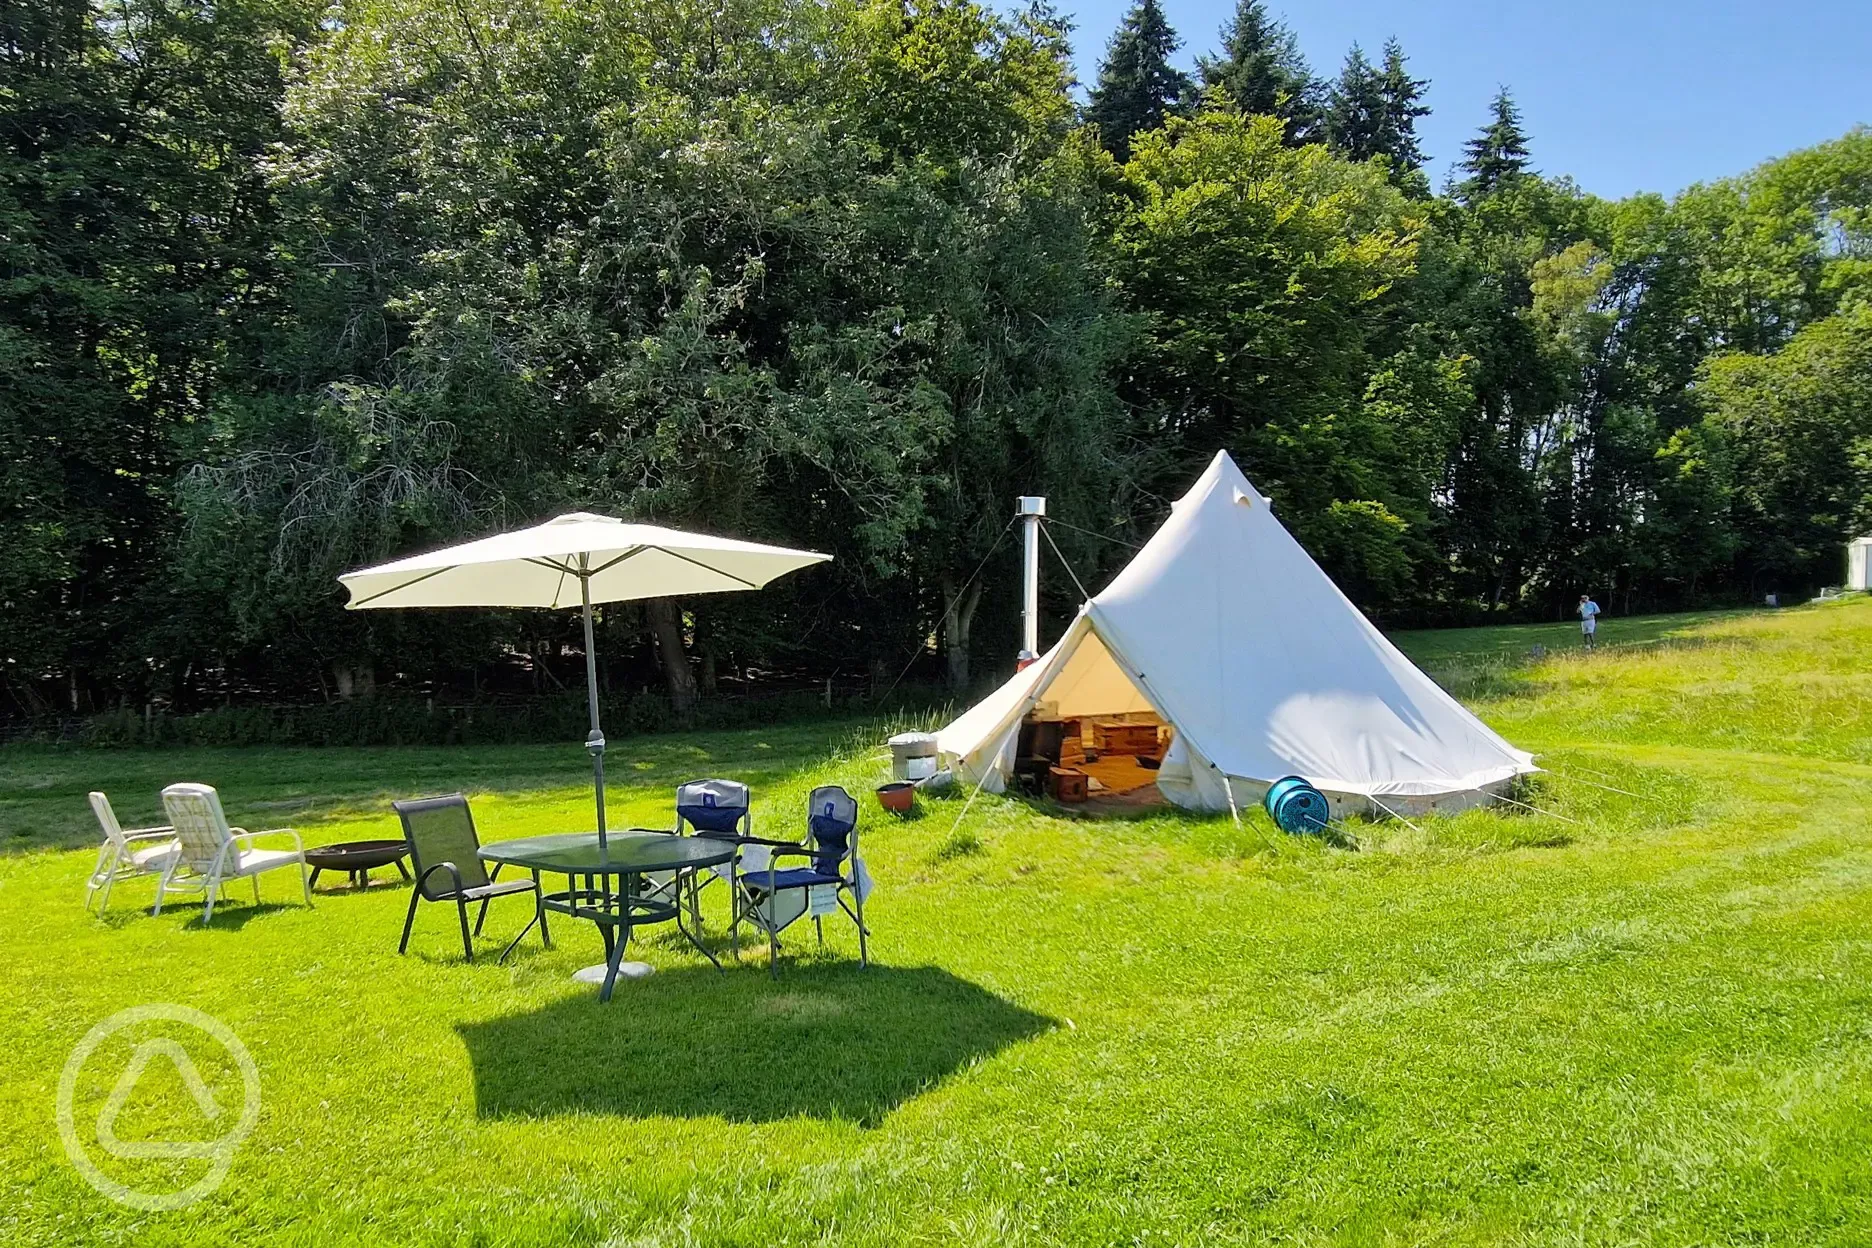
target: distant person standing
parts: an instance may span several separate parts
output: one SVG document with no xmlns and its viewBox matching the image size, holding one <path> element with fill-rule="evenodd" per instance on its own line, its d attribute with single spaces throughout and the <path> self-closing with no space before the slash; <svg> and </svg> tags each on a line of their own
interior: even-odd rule
<svg viewBox="0 0 1872 1248">
<path fill-rule="evenodd" d="M 1596 622 L 1601 610 L 1598 604 L 1587 595 L 1582 594 L 1580 598 L 1578 608 L 1584 647 L 1589 650 L 1595 647 Z"/>
</svg>

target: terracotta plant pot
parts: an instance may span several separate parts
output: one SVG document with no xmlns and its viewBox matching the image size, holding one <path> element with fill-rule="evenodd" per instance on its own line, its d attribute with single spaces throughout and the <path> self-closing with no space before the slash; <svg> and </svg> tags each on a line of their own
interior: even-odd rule
<svg viewBox="0 0 1872 1248">
<path fill-rule="evenodd" d="M 879 802 L 884 809 L 899 814 L 907 813 L 912 809 L 915 793 L 915 785 L 909 782 L 893 782 L 879 786 L 876 791 Z"/>
</svg>

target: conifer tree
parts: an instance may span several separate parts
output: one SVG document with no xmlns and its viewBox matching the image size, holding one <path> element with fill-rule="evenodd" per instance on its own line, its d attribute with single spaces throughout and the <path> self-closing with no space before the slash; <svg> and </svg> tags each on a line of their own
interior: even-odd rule
<svg viewBox="0 0 1872 1248">
<path fill-rule="evenodd" d="M 1388 152 L 1388 103 L 1381 74 L 1369 61 L 1358 44 L 1354 43 L 1348 52 L 1340 74 L 1330 91 L 1325 116 L 1326 140 L 1335 150 L 1350 159 L 1363 161 Z"/>
<path fill-rule="evenodd" d="M 1221 32 L 1221 55 L 1199 57 L 1199 68 L 1205 87 L 1222 87 L 1244 114 L 1281 116 L 1288 124 L 1287 141 L 1295 145 L 1317 138 L 1320 120 L 1319 89 L 1300 51 L 1296 37 L 1286 25 L 1270 16 L 1262 0 L 1239 0 L 1234 16 Z"/>
<path fill-rule="evenodd" d="M 1120 161 L 1128 158 L 1132 135 L 1160 127 L 1194 90 L 1188 75 L 1170 64 L 1170 56 L 1181 44 L 1157 0 L 1142 0 L 1129 11 L 1111 41 L 1092 92 L 1086 118 L 1097 127 L 1102 142 Z"/>
<path fill-rule="evenodd" d="M 1384 62 L 1380 77 L 1380 88 L 1385 104 L 1384 148 L 1400 172 L 1418 170 L 1425 161 L 1415 130 L 1416 119 L 1429 115 L 1431 110 L 1421 102 L 1428 80 L 1413 79 L 1406 67 L 1406 58 L 1397 39 L 1393 36 L 1384 44 Z"/>
<path fill-rule="evenodd" d="M 1410 176 L 1421 167 L 1424 158 L 1415 133 L 1415 120 L 1430 111 L 1419 102 L 1427 82 L 1410 77 L 1400 44 L 1393 38 L 1385 43 L 1383 69 L 1373 66 L 1358 45 L 1354 44 L 1330 93 L 1325 116 L 1326 137 L 1334 149 L 1352 160 L 1366 160 L 1381 155 L 1389 158 L 1393 179 L 1408 190 L 1414 184 L 1425 194 L 1428 189 L 1422 178 Z"/>
<path fill-rule="evenodd" d="M 1469 203 L 1488 197 L 1510 182 L 1529 172 L 1529 152 L 1519 113 L 1507 89 L 1503 87 L 1491 103 L 1493 120 L 1465 145 L 1465 158 L 1459 167 L 1467 176 L 1454 187 L 1457 198 Z"/>
</svg>

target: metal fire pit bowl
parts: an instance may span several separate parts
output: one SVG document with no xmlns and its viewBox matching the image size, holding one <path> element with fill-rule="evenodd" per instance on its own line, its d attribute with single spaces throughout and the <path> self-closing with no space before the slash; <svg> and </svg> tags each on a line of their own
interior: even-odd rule
<svg viewBox="0 0 1872 1248">
<path fill-rule="evenodd" d="M 405 882 L 412 879 L 402 860 L 408 855 L 408 845 L 403 839 L 384 839 L 333 844 L 305 850 L 305 863 L 312 868 L 309 884 L 315 887 L 320 873 L 327 870 L 349 874 L 354 890 L 368 887 L 368 871 L 395 863 Z"/>
</svg>

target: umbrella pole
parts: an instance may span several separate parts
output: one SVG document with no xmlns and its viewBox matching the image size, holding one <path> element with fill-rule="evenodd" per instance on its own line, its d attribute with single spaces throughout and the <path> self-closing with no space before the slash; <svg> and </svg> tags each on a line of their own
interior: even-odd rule
<svg viewBox="0 0 1872 1248">
<path fill-rule="evenodd" d="M 607 832 L 603 756 L 606 744 L 600 726 L 598 683 L 588 573 L 581 569 L 580 578 L 590 731 L 585 745 L 592 758 L 594 775 L 597 829 L 601 851 L 607 846 Z"/>
</svg>

